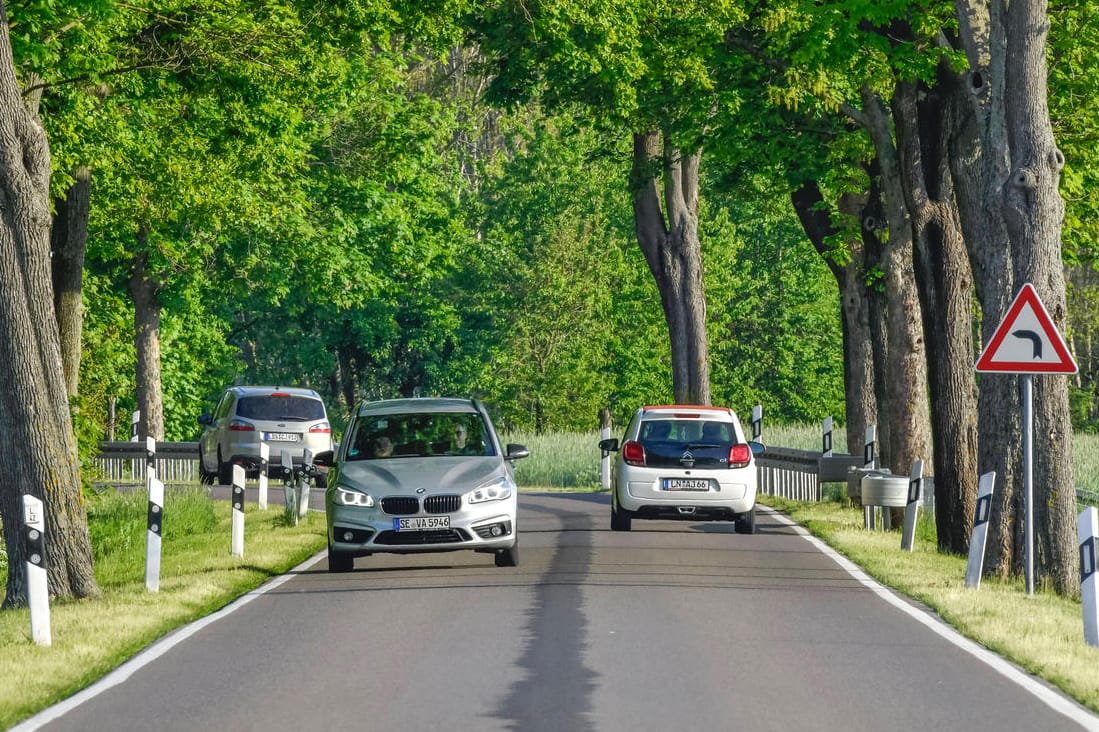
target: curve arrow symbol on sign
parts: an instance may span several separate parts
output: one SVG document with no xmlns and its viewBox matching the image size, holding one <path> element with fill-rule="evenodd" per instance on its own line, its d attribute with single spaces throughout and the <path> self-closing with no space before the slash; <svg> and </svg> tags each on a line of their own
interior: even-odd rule
<svg viewBox="0 0 1099 732">
<path fill-rule="evenodd" d="M 1030 330 L 1014 330 L 1011 335 L 1018 338 L 1029 339 L 1033 345 L 1033 359 L 1037 360 L 1042 358 L 1042 338 L 1040 334 Z"/>
</svg>

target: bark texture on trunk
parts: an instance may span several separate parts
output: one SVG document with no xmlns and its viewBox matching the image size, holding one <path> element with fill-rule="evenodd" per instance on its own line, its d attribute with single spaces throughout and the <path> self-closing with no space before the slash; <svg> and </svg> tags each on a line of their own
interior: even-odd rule
<svg viewBox="0 0 1099 732">
<path fill-rule="evenodd" d="M 698 236 L 698 182 L 700 153 L 686 154 L 676 149 L 658 132 L 635 134 L 632 183 L 636 233 L 639 245 L 657 285 L 669 332 L 673 373 L 673 390 L 676 403 L 710 404 L 709 360 L 701 248 Z"/>
<path fill-rule="evenodd" d="M 54 294 L 67 392 L 70 398 L 78 395 L 81 351 L 81 338 L 84 314 L 82 299 L 82 287 L 90 205 L 90 169 L 81 166 L 74 173 L 74 182 L 64 198 L 57 200 L 51 239 Z"/>
<path fill-rule="evenodd" d="M 24 106 L 14 68 L 5 5 L 0 1 L 0 422 L 8 433 L 0 443 L 0 465 L 4 465 L 6 481 L 0 487 L 0 508 L 9 566 L 3 607 L 15 607 L 27 604 L 24 564 L 22 495 L 26 492 L 43 500 L 45 508 L 47 579 L 50 594 L 56 597 L 88 597 L 100 594 L 92 569 L 92 555 L 79 476 L 75 437 L 71 426 L 53 299 L 49 252 L 50 209 L 49 204 L 50 155 L 45 133 L 36 115 Z"/>
<path fill-rule="evenodd" d="M 158 285 L 148 270 L 148 255 L 144 250 L 147 245 L 146 237 L 139 234 L 139 244 L 142 251 L 134 257 L 132 274 L 128 284 L 135 309 L 135 322 L 134 341 L 136 356 L 135 386 L 137 407 L 139 411 L 138 438 L 142 442 L 148 437 L 164 440 L 164 420 L 161 375 L 160 330 L 161 306 L 157 295 Z"/>
<path fill-rule="evenodd" d="M 950 174 L 948 141 L 957 109 L 957 81 L 953 72 L 944 64 L 937 88 L 930 93 L 915 83 L 899 84 L 893 105 L 908 206 L 913 218 L 915 275 L 924 316 L 934 457 L 932 472 L 935 478 L 935 515 L 939 549 L 961 554 L 968 551 L 972 515 L 977 501 L 977 389 L 972 367 L 972 280 Z"/>
<path fill-rule="evenodd" d="M 882 258 L 886 292 L 888 346 L 888 365 L 886 413 L 879 427 L 889 430 L 882 442 L 879 464 L 890 468 L 895 473 L 908 475 L 913 460 L 929 458 L 931 448 L 925 349 L 920 304 L 915 284 L 912 260 L 913 252 L 912 221 L 906 206 L 899 157 L 893 141 L 891 121 L 883 101 L 869 90 L 863 90 L 863 113 L 878 161 L 888 232 Z"/>
<path fill-rule="evenodd" d="M 830 256 L 826 240 L 836 232 L 816 181 L 807 181 L 791 194 L 791 201 L 806 234 L 812 244 L 825 261 L 836 280 L 840 295 L 842 335 L 843 339 L 846 424 L 849 451 L 858 450 L 867 425 L 876 423 L 877 402 L 875 394 L 874 360 L 872 343 L 870 294 L 863 273 L 866 268 L 866 248 L 861 238 L 848 241 L 848 259 L 840 265 Z M 840 205 L 841 212 L 857 216 L 863 221 L 865 199 L 852 203 L 850 208 Z"/>
<path fill-rule="evenodd" d="M 1012 299 L 1026 281 L 1032 283 L 1059 328 L 1065 324 L 1065 291 L 1060 242 L 1063 206 L 1057 186 L 1064 160 L 1055 143 L 1048 114 L 1046 74 L 1047 4 L 1041 0 L 1015 0 L 1010 4 L 955 0 L 961 40 L 970 66 L 966 81 L 972 119 L 959 130 L 954 145 L 958 153 L 952 163 L 967 242 L 983 316 L 983 343 L 987 343 Z M 1065 376 L 1036 376 L 1034 394 L 1034 469 L 1035 575 L 1060 592 L 1071 595 L 1079 590 L 1071 432 Z M 1018 377 L 986 374 L 980 378 L 980 467 L 997 472 L 997 491 L 991 519 L 986 574 L 1004 576 L 1021 573 L 1024 563 L 1024 501 L 1021 470 L 1021 425 Z"/>
</svg>

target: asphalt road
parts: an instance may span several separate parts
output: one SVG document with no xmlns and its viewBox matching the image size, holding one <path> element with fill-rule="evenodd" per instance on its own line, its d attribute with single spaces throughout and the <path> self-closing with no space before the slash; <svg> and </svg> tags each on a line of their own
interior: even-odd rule
<svg viewBox="0 0 1099 732">
<path fill-rule="evenodd" d="M 329 575 L 323 557 L 305 564 L 280 583 L 256 593 L 221 614 L 167 638 L 92 689 L 18 728 L 56 730 L 408 730 L 627 731 L 650 730 L 835 730 L 844 732 L 902 730 L 1099 730 L 1099 718 L 989 654 L 977 655 L 932 616 L 850 572 L 819 546 L 775 514 L 760 513 L 755 536 L 735 535 L 730 523 L 636 522 L 630 534 L 609 531 L 609 497 L 591 494 L 523 494 L 520 499 L 520 566 L 496 569 L 491 555 L 463 552 L 429 555 L 378 555 L 357 560 L 354 573 Z"/>
</svg>

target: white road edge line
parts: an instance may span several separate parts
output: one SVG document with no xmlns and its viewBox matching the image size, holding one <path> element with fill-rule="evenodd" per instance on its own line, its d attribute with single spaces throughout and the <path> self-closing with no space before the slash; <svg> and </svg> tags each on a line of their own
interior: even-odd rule
<svg viewBox="0 0 1099 732">
<path fill-rule="evenodd" d="M 211 624 L 242 608 L 253 600 L 277 588 L 294 577 L 298 573 L 327 554 L 327 550 L 322 550 L 282 575 L 267 582 L 256 589 L 242 596 L 217 612 L 195 621 L 172 632 L 136 655 L 102 678 L 74 695 L 42 711 L 11 728 L 8 732 L 32 732 L 55 720 L 89 700 L 126 681 L 137 671 L 156 660 L 181 643 Z"/>
<path fill-rule="evenodd" d="M 961 634 L 943 621 L 915 607 L 892 591 L 867 575 L 863 570 L 785 515 L 768 507 L 758 506 L 777 520 L 795 528 L 796 532 L 832 559 L 851 576 L 884 600 L 905 613 L 947 641 L 976 658 L 1028 692 L 1052 709 L 1079 724 L 1085 729 L 1099 732 L 1099 717 L 1061 692 L 1051 688 L 1008 661 Z"/>
</svg>

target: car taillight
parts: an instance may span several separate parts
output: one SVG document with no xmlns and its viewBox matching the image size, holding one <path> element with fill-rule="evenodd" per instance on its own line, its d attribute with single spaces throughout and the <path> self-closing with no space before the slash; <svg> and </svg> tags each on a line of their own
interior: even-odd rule
<svg viewBox="0 0 1099 732">
<path fill-rule="evenodd" d="M 735 444 L 730 448 L 728 461 L 730 467 L 735 468 L 746 467 L 749 463 L 752 455 L 750 446 L 746 444 Z"/>
<path fill-rule="evenodd" d="M 627 464 L 634 465 L 645 465 L 645 451 L 641 443 L 634 441 L 628 441 L 623 445 L 622 450 L 623 459 Z"/>
<path fill-rule="evenodd" d="M 309 433 L 330 433 L 331 431 L 329 423 L 320 423 L 309 428 Z"/>
<path fill-rule="evenodd" d="M 232 431 L 254 431 L 255 427 L 250 423 L 240 420 L 235 419 L 230 422 L 227 428 Z"/>
</svg>

